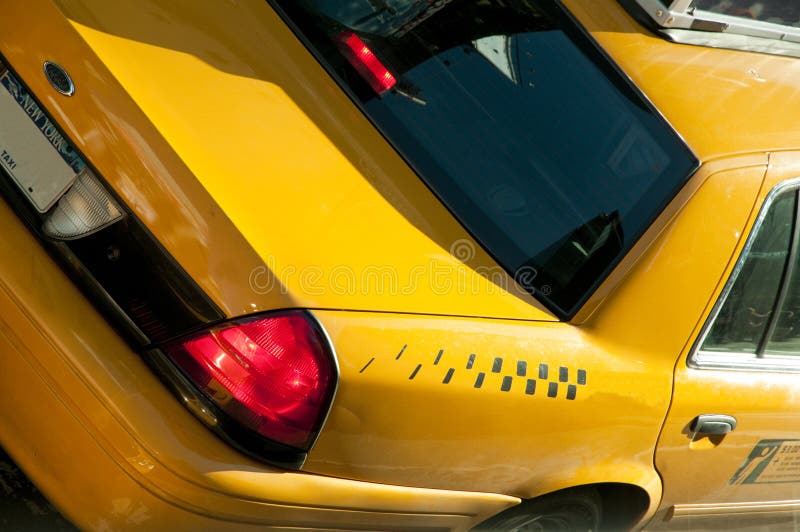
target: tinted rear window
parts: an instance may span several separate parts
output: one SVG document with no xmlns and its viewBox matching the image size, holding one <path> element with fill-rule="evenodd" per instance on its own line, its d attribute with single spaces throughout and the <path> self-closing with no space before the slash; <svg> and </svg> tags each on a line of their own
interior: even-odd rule
<svg viewBox="0 0 800 532">
<path fill-rule="evenodd" d="M 274 2 L 376 126 L 461 223 L 517 281 L 563 320 L 572 316 L 654 220 L 697 167 L 696 159 L 663 119 L 627 81 L 558 3 L 547 1 L 481 0 L 353 0 L 349 1 L 289 0 Z"/>
</svg>

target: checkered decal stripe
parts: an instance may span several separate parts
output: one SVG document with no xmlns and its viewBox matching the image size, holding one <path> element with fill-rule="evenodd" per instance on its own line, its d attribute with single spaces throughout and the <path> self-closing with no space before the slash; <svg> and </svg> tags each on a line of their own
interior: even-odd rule
<svg viewBox="0 0 800 532">
<path fill-rule="evenodd" d="M 441 349 L 429 356 L 413 356 L 408 354 L 408 343 L 396 352 L 386 357 L 370 357 L 363 365 L 358 373 L 363 374 L 375 367 L 376 363 L 384 364 L 411 363 L 407 381 L 414 381 L 424 374 L 429 377 L 432 373 L 442 385 L 452 384 L 456 376 L 463 378 L 467 377 L 475 389 L 487 389 L 487 374 L 493 374 L 499 378 L 499 391 L 510 392 L 516 389 L 529 396 L 540 394 L 550 398 L 561 398 L 572 401 L 576 399 L 579 388 L 587 385 L 587 369 L 551 365 L 545 362 L 522 360 L 507 361 L 504 357 L 495 356 L 490 359 L 482 359 L 478 354 L 472 353 L 463 357 L 461 364 L 441 364 L 445 349 Z M 485 367 L 488 371 L 480 371 L 475 367 Z M 525 383 L 514 386 L 519 382 Z"/>
</svg>

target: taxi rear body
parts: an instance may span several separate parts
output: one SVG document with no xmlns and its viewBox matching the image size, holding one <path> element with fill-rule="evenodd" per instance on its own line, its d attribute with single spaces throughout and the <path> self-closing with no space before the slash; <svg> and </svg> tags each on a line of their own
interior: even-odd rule
<svg viewBox="0 0 800 532">
<path fill-rule="evenodd" d="M 337 10 L 320 2 L 107 2 L 88 0 L 0 2 L 0 77 L 5 87 L 1 141 L 33 170 L 3 164 L 0 255 L 1 444 L 70 520 L 88 529 L 469 529 L 500 513 L 488 526 L 511 528 L 548 515 L 541 501 L 566 500 L 594 526 L 666 528 L 795 526 L 800 512 L 800 359 L 793 347 L 797 190 L 800 173 L 799 112 L 791 104 L 800 87 L 800 65 L 794 57 L 667 42 L 644 28 L 618 2 L 445 2 L 381 7 L 384 18 Z M 466 81 L 512 91 L 550 91 L 538 112 L 551 119 L 524 160 L 542 176 L 540 197 L 512 186 L 525 127 L 512 139 L 501 116 L 478 144 L 461 107 L 448 134 L 421 141 L 444 122 L 425 117 Z M 412 46 L 387 63 L 389 34 L 419 36 L 437 16 L 475 16 L 480 7 L 485 33 L 426 41 L 440 71 L 415 69 Z M 42 132 L 59 130 L 71 152 L 63 188 L 38 195 L 45 155 L 29 155 L 16 139 L 32 132 L 28 119 Z M 281 351 L 288 341 L 308 357 L 267 369 L 250 354 Z M 484 204 L 444 179 L 452 165 L 490 199 Z M 573 190 L 546 176 L 562 156 L 574 165 Z M 73 92 L 62 95 L 42 68 L 47 61 L 70 76 Z M 461 79 L 457 69 L 477 61 L 495 78 Z M 256 391 L 237 385 L 227 370 L 270 381 Z M 605 204 L 604 191 L 629 203 L 585 215 L 586 205 Z M 503 34 L 502 8 L 525 13 Z M 548 67 L 564 75 L 567 85 L 548 85 Z M 551 222 L 537 227 L 537 213 L 553 211 Z M 425 83 L 442 78 L 440 99 Z M 74 214 L 91 202 L 95 219 Z M 586 70 L 557 70 L 580 61 Z M 27 115 L 10 119 L 15 104 Z M 563 222 L 583 215 L 583 226 Z"/>
</svg>

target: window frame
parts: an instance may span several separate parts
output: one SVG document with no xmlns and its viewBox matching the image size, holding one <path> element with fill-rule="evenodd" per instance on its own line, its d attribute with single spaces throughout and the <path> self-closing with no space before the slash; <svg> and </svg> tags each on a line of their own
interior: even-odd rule
<svg viewBox="0 0 800 532">
<path fill-rule="evenodd" d="M 725 352 L 713 351 L 703 351 L 701 347 L 711 330 L 748 258 L 767 215 L 777 199 L 788 190 L 792 190 L 795 197 L 795 209 L 793 215 L 793 224 L 787 259 L 775 299 L 775 308 L 779 309 L 785 301 L 791 278 L 792 270 L 800 252 L 800 176 L 778 184 L 770 190 L 761 206 L 758 216 L 750 231 L 745 244 L 737 259 L 736 263 L 703 326 L 687 359 L 687 366 L 698 369 L 744 369 L 758 371 L 800 373 L 800 355 L 781 355 L 764 353 L 765 348 L 775 328 L 780 312 L 771 312 L 762 341 L 755 353 L 736 351 Z"/>
</svg>

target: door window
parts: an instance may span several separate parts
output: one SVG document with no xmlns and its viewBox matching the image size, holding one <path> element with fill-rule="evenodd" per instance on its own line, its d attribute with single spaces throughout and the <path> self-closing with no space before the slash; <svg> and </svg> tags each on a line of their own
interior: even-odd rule
<svg viewBox="0 0 800 532">
<path fill-rule="evenodd" d="M 798 182 L 780 185 L 769 195 L 741 257 L 702 335 L 692 362 L 702 366 L 761 366 L 766 367 L 800 365 L 800 255 L 798 251 Z"/>
</svg>

